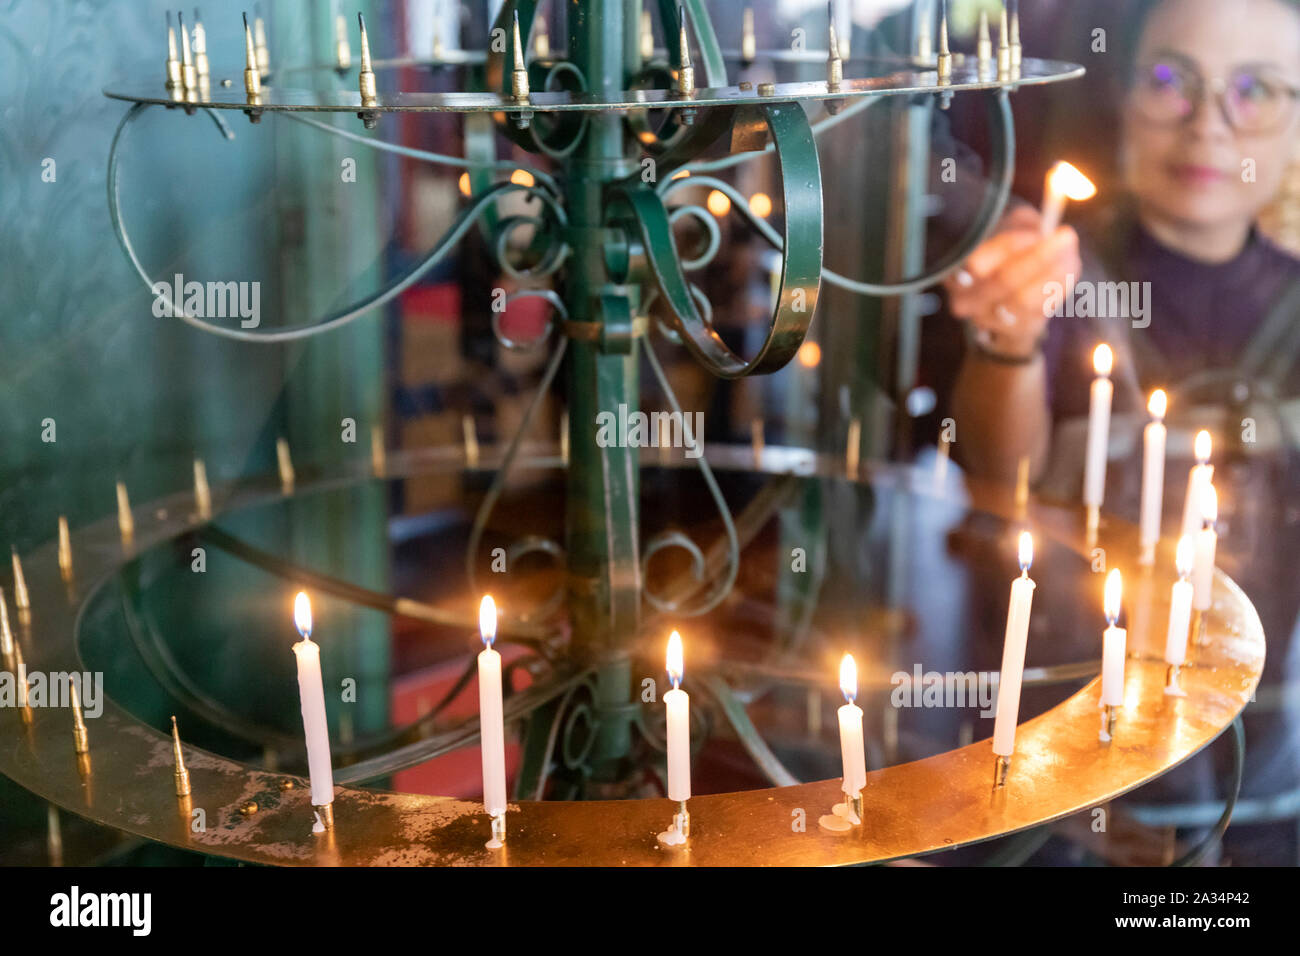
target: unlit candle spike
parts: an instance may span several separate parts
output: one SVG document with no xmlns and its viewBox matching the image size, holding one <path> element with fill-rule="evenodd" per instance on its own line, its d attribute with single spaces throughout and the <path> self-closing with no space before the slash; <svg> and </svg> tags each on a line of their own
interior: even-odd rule
<svg viewBox="0 0 1300 956">
<path fill-rule="evenodd" d="M 742 24 L 741 56 L 743 64 L 750 65 L 757 59 L 757 41 L 752 7 L 746 6 L 743 11 Z"/>
<path fill-rule="evenodd" d="M 57 808 L 54 804 L 48 804 L 47 809 L 47 849 L 50 865 L 54 867 L 61 867 L 63 863 L 63 845 L 60 820 Z"/>
<path fill-rule="evenodd" d="M 1023 515 L 1027 510 L 1029 499 L 1030 471 L 1030 460 L 1028 456 L 1022 456 L 1019 460 L 1018 465 L 1015 498 L 1015 506 L 1018 514 Z"/>
<path fill-rule="evenodd" d="M 1009 40 L 1010 32 L 1007 9 L 1004 3 L 1001 10 L 999 32 L 999 38 L 997 54 L 998 71 L 1001 78 L 1005 78 L 1010 72 L 1011 66 L 1011 52 Z"/>
<path fill-rule="evenodd" d="M 182 68 L 182 86 L 187 92 L 197 90 L 198 85 L 197 74 L 191 51 L 189 34 L 185 27 L 183 13 L 178 12 L 178 27 L 180 35 L 180 44 Z"/>
<path fill-rule="evenodd" d="M 184 762 L 183 755 L 176 718 L 173 714 L 171 718 L 174 765 L 174 781 L 176 795 L 181 797 L 190 795 L 191 790 L 189 774 Z"/>
<path fill-rule="evenodd" d="M 277 439 L 277 460 L 283 494 L 288 495 L 293 493 L 295 482 L 295 473 L 290 454 L 290 448 L 286 438 L 281 437 Z"/>
<path fill-rule="evenodd" d="M 134 523 L 127 489 L 123 481 L 119 480 L 116 484 L 117 510 L 120 535 L 124 541 L 129 541 L 134 535 Z"/>
<path fill-rule="evenodd" d="M 762 462 L 765 446 L 765 428 L 763 419 L 757 418 L 751 421 L 751 443 L 754 462 L 756 467 L 760 467 Z"/>
<path fill-rule="evenodd" d="M 686 26 L 686 16 L 684 7 L 678 6 L 679 36 L 677 92 L 682 96 L 690 96 L 694 94 L 695 88 L 695 76 L 690 53 L 688 37 Z"/>
<path fill-rule="evenodd" d="M 17 691 L 17 704 L 23 723 L 32 724 L 33 717 L 30 707 L 29 692 L 29 687 L 26 668 L 20 643 L 14 642 L 12 650 L 16 675 L 18 679 L 16 683 Z"/>
<path fill-rule="evenodd" d="M 640 51 L 643 62 L 647 62 L 653 59 L 654 50 L 653 22 L 649 10 L 642 8 L 640 23 Z"/>
<path fill-rule="evenodd" d="M 247 13 L 243 13 L 246 53 L 246 64 L 244 72 L 244 79 L 246 94 L 251 97 L 259 96 L 261 89 L 261 76 L 258 68 L 254 37 L 249 22 Z"/>
<path fill-rule="evenodd" d="M 14 584 L 14 596 L 16 607 L 22 611 L 29 610 L 31 606 L 29 594 L 21 561 L 15 549 L 11 549 L 11 555 Z"/>
<path fill-rule="evenodd" d="M 386 473 L 386 452 L 384 430 L 381 425 L 373 425 L 371 429 L 371 457 L 372 471 L 375 477 L 384 477 Z"/>
<path fill-rule="evenodd" d="M 377 99 L 377 86 L 368 37 L 368 33 L 363 14 L 358 14 L 360 30 L 361 57 L 359 81 L 359 90 L 363 105 L 373 106 Z"/>
<path fill-rule="evenodd" d="M 1022 49 L 1020 33 L 1020 21 L 1017 3 L 1012 8 L 1009 27 L 1011 66 L 1013 70 L 1022 67 Z"/>
<path fill-rule="evenodd" d="M 166 13 L 168 54 L 166 62 L 166 89 L 173 90 L 181 88 L 182 84 L 182 69 L 178 52 L 176 35 L 172 20 L 171 11 Z"/>
<path fill-rule="evenodd" d="M 73 557 L 71 548 L 69 527 L 66 516 L 60 515 L 58 519 L 58 563 L 62 578 L 66 581 L 71 580 L 73 572 Z"/>
<path fill-rule="evenodd" d="M 843 79 L 843 67 L 835 25 L 833 3 L 828 1 L 827 7 L 828 13 L 828 42 L 829 46 L 828 63 L 828 89 L 833 92 L 839 90 Z"/>
<path fill-rule="evenodd" d="M 8 657 L 14 654 L 15 643 L 8 613 L 7 602 L 3 588 L 0 588 L 0 652 L 6 659 L 5 664 L 8 665 Z"/>
<path fill-rule="evenodd" d="M 513 62 L 511 86 L 513 99 L 517 102 L 527 102 L 530 97 L 530 85 L 526 66 L 517 9 L 512 20 L 512 42 Z"/>
<path fill-rule="evenodd" d="M 346 17 L 339 13 L 335 20 L 336 48 L 336 69 L 342 72 L 350 70 L 352 63 L 352 57 Z"/>
<path fill-rule="evenodd" d="M 73 712 L 74 728 L 73 727 L 75 752 L 79 754 L 87 753 L 89 749 L 88 742 L 88 733 L 77 689 L 77 682 L 74 678 L 68 683 L 71 706 Z"/>
<path fill-rule="evenodd" d="M 861 419 L 855 417 L 850 422 L 846 447 L 846 471 L 850 478 L 854 478 L 858 475 L 860 462 L 861 428 Z"/>
<path fill-rule="evenodd" d="M 465 414 L 462 419 L 462 425 L 466 465 L 471 468 L 477 468 L 479 461 L 479 447 L 473 415 Z"/>
<path fill-rule="evenodd" d="M 546 17 L 539 12 L 535 15 L 534 54 L 537 59 L 549 59 L 551 55 L 549 29 Z"/>
<path fill-rule="evenodd" d="M 206 42 L 206 31 L 202 23 L 199 8 L 194 9 L 195 24 L 192 30 L 193 46 L 195 65 L 201 85 L 207 82 L 210 76 L 210 61 L 207 53 Z"/>
<path fill-rule="evenodd" d="M 206 473 L 205 462 L 199 458 L 195 458 L 193 464 L 193 473 L 196 510 L 199 518 L 205 520 L 210 519 L 212 514 L 210 489 Z"/>
<path fill-rule="evenodd" d="M 939 51 L 937 65 L 938 78 L 941 83 L 950 82 L 952 74 L 953 58 L 949 42 L 949 30 L 947 0 L 943 0 L 941 11 L 939 34 Z"/>
<path fill-rule="evenodd" d="M 980 12 L 978 32 L 977 49 L 978 66 L 981 71 L 986 70 L 992 64 L 992 45 L 988 12 L 982 9 Z"/>
</svg>

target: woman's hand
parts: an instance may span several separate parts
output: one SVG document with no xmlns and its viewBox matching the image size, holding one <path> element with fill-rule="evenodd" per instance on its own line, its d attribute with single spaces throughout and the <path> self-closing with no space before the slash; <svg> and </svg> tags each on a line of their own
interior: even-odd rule
<svg viewBox="0 0 1300 956">
<path fill-rule="evenodd" d="M 1050 318 L 1046 305 L 1053 296 L 1045 289 L 1054 282 L 1069 296 L 1082 267 L 1077 232 L 1063 225 L 1054 235 L 1044 238 L 1041 233 L 1042 218 L 1037 210 L 1024 205 L 1005 216 L 999 232 L 976 249 L 961 269 L 944 281 L 954 317 L 972 322 L 982 348 L 1014 360 L 1030 358 L 1037 352 Z"/>
</svg>

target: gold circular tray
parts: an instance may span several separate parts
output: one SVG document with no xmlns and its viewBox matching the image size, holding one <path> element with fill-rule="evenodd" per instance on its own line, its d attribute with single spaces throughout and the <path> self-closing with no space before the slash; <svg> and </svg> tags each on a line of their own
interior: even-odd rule
<svg viewBox="0 0 1300 956">
<path fill-rule="evenodd" d="M 1173 699 L 1163 693 L 1166 668 L 1162 659 L 1169 584 L 1161 572 L 1142 588 L 1134 528 L 1104 519 L 1100 534 L 1111 564 L 1124 569 L 1127 593 L 1149 603 L 1139 614 L 1131 605 L 1125 706 L 1112 745 L 1099 744 L 1098 680 L 1020 728 L 1007 786 L 994 791 L 990 740 L 870 773 L 864 793 L 864 824 L 842 835 L 820 829 L 816 820 L 841 798 L 838 779 L 770 789 L 696 796 L 690 801 L 691 833 L 687 848 L 663 849 L 655 838 L 669 823 L 676 806 L 667 800 L 511 803 L 506 847 L 488 851 L 489 821 L 478 801 L 336 787 L 333 831 L 313 837 L 306 780 L 266 771 L 185 746 L 193 794 L 174 796 L 171 739 L 107 699 L 101 717 L 89 721 L 89 754 L 74 753 L 71 713 L 63 709 L 33 708 L 29 724 L 12 708 L 0 709 L 0 772 L 62 808 L 121 831 L 202 854 L 272 865 L 815 865 L 883 862 L 992 839 L 1098 806 L 1161 775 L 1212 742 L 1246 706 L 1263 672 L 1265 645 L 1260 621 L 1249 600 L 1229 578 L 1216 571 L 1213 608 L 1206 616 L 1206 644 L 1192 647 L 1181 680 L 1187 696 Z M 200 525 L 187 492 L 136 509 L 134 551 L 124 548 L 114 518 L 103 520 L 73 535 L 76 579 L 66 586 L 60 575 L 54 541 L 23 557 L 33 610 L 13 620 L 29 671 L 84 671 L 75 635 L 86 603 L 132 556 Z M 1036 532 L 1084 553 L 1082 512 L 1030 503 L 1024 518 Z M 769 447 L 763 454 L 764 471 L 843 476 L 843 464 L 802 451 Z M 452 449 L 391 457 L 387 477 L 461 470 L 462 457 Z M 279 486 L 264 482 L 214 490 L 228 512 L 280 498 Z M 1008 518 L 1017 515 L 1010 495 L 1002 490 L 971 487 L 972 508 Z M 930 481 L 914 469 L 864 468 L 857 479 L 919 488 Z M 754 462 L 750 447 L 709 447 L 709 462 L 724 470 L 749 470 Z M 370 477 L 361 467 L 298 486 L 302 494 Z M 206 831 L 190 830 L 192 808 L 206 810 Z M 252 800 L 259 811 L 244 817 L 239 809 Z M 1172 567 L 1172 556 L 1161 550 L 1159 568 Z"/>
</svg>

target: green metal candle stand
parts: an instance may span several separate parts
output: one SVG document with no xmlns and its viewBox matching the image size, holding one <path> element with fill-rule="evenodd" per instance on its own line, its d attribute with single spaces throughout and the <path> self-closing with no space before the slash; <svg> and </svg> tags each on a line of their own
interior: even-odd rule
<svg viewBox="0 0 1300 956">
<path fill-rule="evenodd" d="M 88 759 L 74 761 L 61 713 L 0 714 L 3 732 L 23 742 L 0 753 L 0 770 L 54 802 L 119 830 L 215 855 L 263 863 L 421 864 L 692 863 L 852 863 L 909 856 L 1012 833 L 1096 804 L 1154 777 L 1213 740 L 1242 708 L 1262 668 L 1262 639 L 1250 605 L 1227 580 L 1209 629 L 1236 633 L 1230 649 L 1214 649 L 1218 670 L 1189 668 L 1186 699 L 1175 704 L 1161 694 L 1156 633 L 1136 635 L 1133 684 L 1141 692 L 1124 755 L 1095 751 L 1095 684 L 1023 726 L 1010 786 L 990 797 L 986 744 L 871 772 L 865 793 L 866 826 L 845 837 L 791 830 L 791 812 L 821 813 L 838 799 L 837 780 L 799 785 L 757 732 L 720 661 L 692 667 L 687 633 L 688 684 L 704 689 L 697 720 L 723 720 L 776 790 L 698 796 L 691 801 L 692 832 L 683 850 L 661 850 L 653 838 L 671 813 L 664 799 L 591 800 L 646 795 L 635 765 L 663 747 L 662 732 L 639 701 L 635 664 L 660 652 L 667 622 L 709 615 L 733 593 L 743 550 L 803 479 L 912 484 L 907 469 L 860 469 L 795 449 L 766 448 L 759 466 L 749 450 L 713 446 L 692 462 L 709 491 L 722 533 L 707 547 L 672 529 L 642 539 L 642 449 L 598 442 L 599 413 L 638 408 L 643 358 L 675 413 L 683 411 L 647 337 L 657 331 L 718 378 L 777 373 L 800 351 L 825 281 L 868 296 L 901 294 L 931 287 L 995 229 L 1010 192 L 1015 150 L 1008 96 L 1018 87 L 1076 78 L 1079 66 L 988 52 L 879 59 L 806 52 L 795 58 L 828 62 L 827 81 L 728 85 L 727 62 L 702 0 L 659 0 L 669 51 L 646 54 L 639 0 L 585 0 L 567 5 L 567 54 L 525 55 L 538 13 L 536 0 L 506 0 L 486 55 L 448 51 L 434 61 L 372 61 L 365 45 L 359 91 L 283 88 L 307 68 L 353 75 L 342 63 L 280 70 L 267 79 L 114 86 L 105 95 L 130 103 L 107 164 L 109 202 L 116 234 L 143 282 L 154 286 L 129 237 L 119 198 L 121 149 L 135 120 L 154 106 L 206 114 L 228 140 L 232 113 L 281 117 L 413 158 L 469 169 L 472 194 L 435 248 L 378 292 L 305 326 L 256 331 L 218 326 L 176 307 L 177 318 L 216 334 L 249 341 L 286 342 L 326 332 L 385 305 L 447 258 L 464 235 L 479 228 L 503 271 L 552 308 L 545 331 L 530 342 L 513 341 L 492 317 L 495 336 L 509 350 L 551 349 L 536 393 L 510 441 L 471 463 L 455 448 L 392 456 L 381 476 L 363 468 L 299 485 L 294 495 L 424 474 L 492 473 L 470 529 L 466 568 L 469 594 L 480 594 L 483 539 L 514 469 L 551 470 L 564 487 L 563 538 L 526 534 L 509 547 L 509 560 L 540 553 L 554 563 L 563 585 L 532 609 L 508 608 L 501 634 L 526 646 L 535 682 L 506 699 L 506 721 L 522 723 L 522 756 L 505 848 L 486 851 L 487 818 L 474 802 L 356 788 L 476 741 L 476 721 L 437 728 L 431 718 L 366 741 L 336 770 L 335 829 L 312 838 L 306 787 L 285 785 L 285 776 L 186 747 L 193 802 L 208 807 L 220 824 L 195 833 L 172 791 L 153 782 L 172 758 L 171 739 L 112 702 L 92 727 Z M 943 260 L 908 281 L 884 286 L 837 275 L 823 265 L 823 198 L 818 134 L 891 97 L 950 99 L 965 92 L 987 99 L 994 144 L 988 187 L 974 225 Z M 29 667 L 74 666 L 88 609 L 111 599 L 122 576 L 148 576 L 151 549 L 201 541 L 286 580 L 395 616 L 472 629 L 469 608 L 440 609 L 377 593 L 282 561 L 191 515 L 187 495 L 152 504 L 127 551 L 108 520 L 74 535 L 80 589 L 62 587 L 52 546 L 26 557 L 34 600 L 22 634 Z M 713 327 L 711 305 L 689 274 L 707 268 L 721 249 L 708 212 L 668 201 L 687 186 L 718 189 L 781 256 L 773 313 L 761 346 L 750 356 L 734 352 Z M 456 113 L 555 163 L 556 174 L 496 159 L 490 141 L 470 135 L 467 159 L 400 147 L 332 126 L 328 114 L 358 114 L 368 125 L 395 113 Z M 363 71 L 444 64 L 480 66 L 487 85 L 477 93 L 380 92 Z M 761 156 L 772 156 L 781 181 L 782 227 L 753 214 L 733 187 L 709 173 Z M 562 370 L 568 429 L 561 455 L 529 449 L 523 440 Z M 738 518 L 729 509 L 714 468 L 759 475 L 765 483 Z M 664 590 L 647 585 L 650 558 L 667 549 L 684 550 L 691 570 Z M 684 215 L 701 221 L 709 238 L 703 253 L 687 261 L 674 240 L 673 224 Z M 125 604 L 132 641 L 165 678 L 161 641 Z M 281 498 L 278 491 L 254 484 L 226 490 L 222 515 Z M 552 765 L 581 783 L 564 791 L 584 802 L 543 801 Z M 215 701 L 195 700 L 182 684 L 176 692 L 218 725 L 242 720 Z M 536 201 L 536 213 L 501 218 L 496 203 L 510 193 Z M 511 258 L 511 237 L 524 226 L 534 230 L 527 263 Z M 525 168 L 532 184 L 497 183 L 499 173 Z M 1069 754 L 1070 773 L 1058 774 L 1052 754 Z M 790 58 L 790 51 L 758 51 L 757 60 Z M 829 111 L 815 123 L 808 113 L 820 103 Z"/>
</svg>

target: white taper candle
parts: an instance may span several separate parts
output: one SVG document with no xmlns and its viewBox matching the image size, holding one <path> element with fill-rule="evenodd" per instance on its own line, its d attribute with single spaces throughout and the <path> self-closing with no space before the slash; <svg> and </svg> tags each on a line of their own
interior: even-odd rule
<svg viewBox="0 0 1300 956">
<path fill-rule="evenodd" d="M 493 648 L 497 627 L 497 616 L 495 604 L 491 596 L 484 596 L 480 606 L 480 634 L 486 648 L 478 655 L 481 749 L 484 803 L 485 811 L 492 817 L 507 811 L 507 802 L 504 748 L 504 730 L 501 655 Z"/>
<path fill-rule="evenodd" d="M 1167 409 L 1167 396 L 1163 390 L 1157 389 L 1151 395 L 1148 406 L 1152 420 L 1144 429 L 1144 457 L 1141 495 L 1140 528 L 1141 562 L 1147 565 L 1153 564 L 1155 551 L 1160 536 L 1163 501 L 1163 491 L 1167 437 L 1167 429 L 1163 422 Z"/>
<path fill-rule="evenodd" d="M 1009 757 L 1013 754 L 1022 684 L 1028 632 L 1035 582 L 1027 576 L 1033 557 L 1032 537 L 1027 531 L 1020 535 L 1019 558 L 1022 574 L 1012 582 L 1001 667 L 999 679 L 993 742 L 993 750 L 996 755 Z"/>
<path fill-rule="evenodd" d="M 684 658 L 681 637 L 675 629 L 669 639 L 667 655 L 667 670 L 674 688 L 663 695 L 667 714 L 668 796 L 672 801 L 683 802 L 689 800 L 691 795 L 689 709 L 689 696 L 679 687 L 684 671 Z"/>
<path fill-rule="evenodd" d="M 311 640 L 313 622 L 310 602 L 305 592 L 300 592 L 295 599 L 295 622 L 303 640 L 292 646 L 296 658 L 301 707 L 307 751 L 312 806 L 324 806 L 333 802 L 333 782 L 328 727 L 324 697 L 319 645 Z"/>
<path fill-rule="evenodd" d="M 865 748 L 863 726 L 863 711 L 855 703 L 857 688 L 856 664 L 850 654 L 845 654 L 840 667 L 840 687 L 846 699 L 846 703 L 838 709 L 843 777 L 843 792 L 852 798 L 860 793 L 866 782 Z"/>
<path fill-rule="evenodd" d="M 1094 352 L 1094 366 L 1097 376 L 1091 385 L 1089 420 L 1087 438 L 1083 501 L 1086 506 L 1100 509 L 1104 498 L 1109 440 L 1109 430 L 1114 387 L 1109 378 L 1113 365 L 1113 354 L 1108 345 L 1102 344 Z"/>
</svg>

